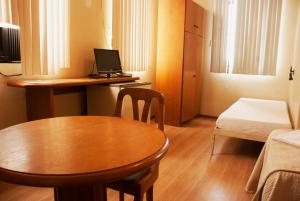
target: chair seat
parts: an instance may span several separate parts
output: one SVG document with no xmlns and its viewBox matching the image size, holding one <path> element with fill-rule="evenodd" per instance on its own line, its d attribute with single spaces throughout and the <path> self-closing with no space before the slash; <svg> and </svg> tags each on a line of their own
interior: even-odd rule
<svg viewBox="0 0 300 201">
<path fill-rule="evenodd" d="M 124 178 L 118 181 L 136 182 L 137 182 L 142 178 L 148 174 L 150 170 L 149 169 L 148 167 L 147 169 L 139 171 L 139 172 Z"/>
<path fill-rule="evenodd" d="M 135 194 L 136 190 L 137 192 L 137 187 L 140 191 L 141 186 L 139 185 L 140 183 L 139 181 L 149 173 L 149 169 L 146 169 L 139 172 L 129 176 L 121 179 L 121 180 L 116 181 L 109 184 L 108 185 L 109 188 L 120 191 L 124 191 L 129 194 Z"/>
<path fill-rule="evenodd" d="M 134 195 L 138 191 L 144 192 L 145 190 L 150 188 L 158 177 L 159 173 L 158 168 L 159 170 L 159 164 L 155 164 L 149 168 L 129 176 L 117 181 L 108 184 L 107 187 L 123 192 L 125 192 L 128 194 Z"/>
</svg>

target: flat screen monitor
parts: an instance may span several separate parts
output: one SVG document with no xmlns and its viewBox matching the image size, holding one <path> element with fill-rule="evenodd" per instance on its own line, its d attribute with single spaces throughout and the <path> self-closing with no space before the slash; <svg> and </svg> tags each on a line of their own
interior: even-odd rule
<svg viewBox="0 0 300 201">
<path fill-rule="evenodd" d="M 98 73 L 104 73 L 108 74 L 113 73 L 117 73 L 122 72 L 121 64 L 118 50 L 100 49 L 94 49 L 95 59 Z"/>
<path fill-rule="evenodd" d="M 20 63 L 21 58 L 20 51 L 19 29 L 17 26 L 6 24 L 0 23 L 0 63 L 16 62 Z"/>
</svg>

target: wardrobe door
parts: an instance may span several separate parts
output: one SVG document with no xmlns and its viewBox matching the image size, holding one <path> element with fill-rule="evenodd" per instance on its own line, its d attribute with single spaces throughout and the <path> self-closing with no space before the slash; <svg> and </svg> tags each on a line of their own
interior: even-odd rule
<svg viewBox="0 0 300 201">
<path fill-rule="evenodd" d="M 196 104 L 197 97 L 195 93 L 197 90 L 197 73 L 198 75 L 197 66 L 197 60 L 198 62 L 197 55 L 197 48 L 198 45 L 197 40 L 197 35 L 187 32 L 185 32 L 184 57 L 183 75 L 182 94 L 181 122 L 184 122 L 191 119 L 195 117 L 195 113 L 198 113 L 199 109 L 200 108 L 196 108 L 197 102 Z"/>
<path fill-rule="evenodd" d="M 191 0 L 186 0 L 186 5 L 185 24 L 185 31 L 192 33 L 194 33 L 200 36 L 203 36 L 204 34 L 204 12 L 205 12 L 203 8 Z"/>
<path fill-rule="evenodd" d="M 197 7 L 198 7 L 196 3 L 191 0 L 186 0 L 185 17 L 185 31 L 192 33 L 195 33 L 197 25 L 196 20 L 197 22 Z"/>
<path fill-rule="evenodd" d="M 198 35 L 203 37 L 204 35 L 204 9 L 202 7 L 198 6 L 196 6 L 195 13 L 194 30 L 194 32 Z"/>
<path fill-rule="evenodd" d="M 163 0 L 158 2 L 159 4 L 158 9 L 157 42 L 156 84 L 155 89 L 163 93 L 165 97 L 165 124 L 176 126 L 180 126 L 181 120 L 181 105 L 182 83 L 183 52 L 184 42 L 185 4 L 185 0 Z"/>
</svg>

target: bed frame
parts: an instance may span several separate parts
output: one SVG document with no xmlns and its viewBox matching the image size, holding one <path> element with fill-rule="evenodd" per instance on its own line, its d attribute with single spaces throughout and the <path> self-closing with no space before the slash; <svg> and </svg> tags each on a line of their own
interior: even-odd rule
<svg viewBox="0 0 300 201">
<path fill-rule="evenodd" d="M 266 142 L 267 138 L 268 140 L 268 135 L 262 134 L 257 132 L 253 132 L 247 133 L 240 132 L 229 130 L 223 129 L 216 127 L 215 126 L 213 133 L 212 145 L 211 152 L 211 157 L 214 153 L 216 137 L 218 135 L 230 137 L 241 139 L 256 141 L 262 142 Z M 292 128 L 294 128 L 294 125 L 293 118 L 291 118 L 291 114 L 289 108 L 288 109 L 289 117 L 291 124 Z M 300 111 L 299 113 L 299 119 L 300 117 Z"/>
<path fill-rule="evenodd" d="M 253 132 L 251 133 L 245 133 L 233 131 L 222 129 L 216 127 L 213 132 L 213 140 L 212 144 L 211 155 L 215 154 L 214 153 L 215 144 L 216 136 L 220 135 L 223 136 L 232 137 L 242 139 L 255 141 L 264 142 L 267 140 L 268 136 L 264 135 L 263 135 L 260 133 Z"/>
</svg>

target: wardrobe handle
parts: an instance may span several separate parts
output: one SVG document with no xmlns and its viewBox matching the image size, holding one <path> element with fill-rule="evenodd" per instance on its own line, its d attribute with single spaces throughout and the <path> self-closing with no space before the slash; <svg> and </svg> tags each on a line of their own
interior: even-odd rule
<svg viewBox="0 0 300 201">
<path fill-rule="evenodd" d="M 197 76 L 194 74 L 193 77 L 194 78 Z"/>
<path fill-rule="evenodd" d="M 193 26 L 198 29 L 199 27 L 200 26 L 194 25 Z"/>
</svg>

